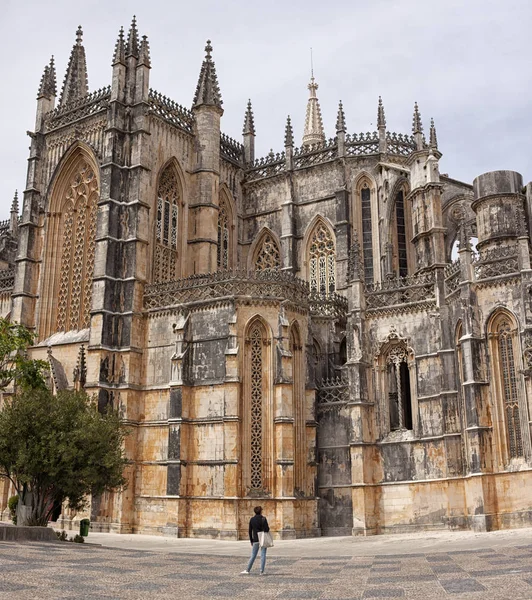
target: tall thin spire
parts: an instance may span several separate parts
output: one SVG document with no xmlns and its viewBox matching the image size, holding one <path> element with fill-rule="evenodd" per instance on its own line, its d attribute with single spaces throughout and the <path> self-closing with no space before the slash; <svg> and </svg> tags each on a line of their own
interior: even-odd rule
<svg viewBox="0 0 532 600">
<path fill-rule="evenodd" d="M 132 21 L 128 34 L 126 49 L 126 57 L 131 56 L 138 58 L 139 54 L 138 29 L 137 28 L 136 17 L 134 14 Z"/>
<path fill-rule="evenodd" d="M 18 215 L 19 208 L 18 195 L 18 190 L 15 190 L 15 191 L 11 207 L 11 211 L 12 213 L 16 213 Z"/>
<path fill-rule="evenodd" d="M 149 42 L 147 36 L 143 35 L 140 43 L 139 58 L 139 64 L 144 65 L 151 68 L 151 62 Z"/>
<path fill-rule="evenodd" d="M 221 109 L 223 103 L 219 87 L 214 61 L 212 60 L 211 53 L 213 49 L 211 45 L 211 41 L 208 39 L 205 48 L 205 58 L 202 65 L 196 90 L 193 101 L 193 107 L 198 107 L 202 105 L 206 105 L 215 106 Z"/>
<path fill-rule="evenodd" d="M 115 47 L 113 58 L 113 65 L 120 63 L 125 64 L 125 49 L 124 28 L 120 26 L 120 29 Z"/>
<path fill-rule="evenodd" d="M 345 117 L 345 113 L 344 113 L 342 101 L 340 99 L 339 104 L 337 116 L 336 127 L 337 134 L 339 132 L 345 132 L 346 128 Z"/>
<path fill-rule="evenodd" d="M 325 142 L 325 137 L 320 105 L 316 93 L 318 85 L 315 81 L 313 74 L 313 65 L 311 68 L 311 79 L 308 88 L 310 92 L 310 96 L 308 100 L 306 113 L 305 126 L 303 138 L 303 145 L 306 146 L 318 143 Z"/>
<path fill-rule="evenodd" d="M 249 135 L 255 135 L 254 115 L 253 114 L 251 101 L 249 98 L 247 105 L 244 122 L 243 129 L 243 135 L 251 134 Z"/>
<path fill-rule="evenodd" d="M 54 62 L 54 58 L 52 55 L 49 65 L 46 65 L 42 76 L 38 93 L 38 98 L 45 98 L 50 99 L 56 96 L 57 91 L 55 66 Z"/>
<path fill-rule="evenodd" d="M 85 50 L 82 41 L 83 32 L 81 26 L 79 26 L 76 33 L 76 42 L 72 49 L 63 85 L 59 105 L 63 106 L 88 94 L 88 81 Z"/>
<path fill-rule="evenodd" d="M 284 143 L 285 147 L 293 147 L 294 143 L 293 130 L 290 116 L 287 116 L 287 119 L 285 129 L 285 136 Z"/>
<path fill-rule="evenodd" d="M 432 119 L 431 117 L 430 133 L 429 142 L 430 147 L 434 149 L 438 149 L 436 130 L 433 117 Z"/>
<path fill-rule="evenodd" d="M 378 128 L 384 127 L 385 129 L 386 125 L 385 113 L 384 109 L 381 96 L 379 96 L 378 106 L 377 125 Z"/>
<path fill-rule="evenodd" d="M 414 109 L 412 129 L 413 134 L 423 133 L 423 128 L 421 120 L 421 116 L 419 110 L 417 102 L 415 102 Z"/>
</svg>

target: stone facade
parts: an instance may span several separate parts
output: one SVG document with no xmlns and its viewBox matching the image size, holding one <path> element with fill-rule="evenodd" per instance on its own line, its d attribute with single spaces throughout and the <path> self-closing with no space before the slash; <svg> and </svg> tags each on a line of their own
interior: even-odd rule
<svg viewBox="0 0 532 600">
<path fill-rule="evenodd" d="M 532 209 L 531 185 L 524 188 L 520 174 L 504 170 L 479 176 L 471 186 L 439 173 L 440 154 L 433 121 L 426 140 L 419 110 L 415 105 L 412 136 L 387 132 L 383 105 L 379 99 L 377 132 L 348 135 L 343 107 L 339 106 L 334 139 L 325 139 L 316 83 L 312 76 L 302 147 L 295 146 L 291 122 L 287 120 L 284 151 L 255 160 L 255 125 L 250 102 L 246 110 L 242 144 L 221 133 L 222 101 L 209 41 L 191 111 L 149 88 L 150 59 L 148 42 L 133 23 L 126 38 L 121 30 L 114 53 L 111 87 L 89 93 L 85 53 L 79 28 L 57 107 L 54 60 L 45 69 L 39 90 L 22 217 L 15 206 L 0 236 L 5 272 L 0 290 L 2 314 L 33 329 L 38 337 L 32 355 L 49 361 L 53 389 L 81 387 L 96 397 L 100 408 L 120 407 L 129 428 L 127 490 L 90 500 L 94 529 L 236 539 L 245 537 L 253 505 L 262 504 L 277 537 L 381 533 L 423 528 L 472 528 L 484 530 L 530 524 L 532 512 L 532 453 L 529 400 L 532 396 L 532 313 L 529 221 Z M 4 509 L 9 490 L 0 488 L 0 509 Z M 64 512 L 61 523 L 67 527 L 73 516 Z"/>
</svg>

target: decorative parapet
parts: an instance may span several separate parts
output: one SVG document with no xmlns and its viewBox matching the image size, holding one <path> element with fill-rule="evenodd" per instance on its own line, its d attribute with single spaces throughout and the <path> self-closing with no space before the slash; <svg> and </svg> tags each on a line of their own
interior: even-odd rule
<svg viewBox="0 0 532 600">
<path fill-rule="evenodd" d="M 6 220 L 0 221 L 0 237 L 8 232 L 10 228 L 11 223 L 10 218 Z M 20 222 L 20 217 L 19 220 Z"/>
<path fill-rule="evenodd" d="M 362 133 L 358 134 L 347 134 L 345 138 L 345 152 L 347 156 L 362 156 L 375 155 L 379 153 L 379 137 L 378 132 L 367 132 L 366 134 Z"/>
<path fill-rule="evenodd" d="M 248 182 L 274 176 L 285 171 L 286 169 L 286 157 L 284 152 L 275 154 L 272 151 L 268 156 L 257 159 L 254 162 L 247 165 L 246 180 Z"/>
<path fill-rule="evenodd" d="M 227 135 L 222 133 L 220 140 L 220 152 L 222 157 L 230 161 L 235 163 L 240 166 L 243 164 L 244 150 L 243 145 L 239 143 L 235 140 Z"/>
<path fill-rule="evenodd" d="M 148 98 L 149 108 L 149 112 L 166 122 L 188 133 L 192 134 L 195 120 L 192 112 L 158 92 L 150 88 Z"/>
<path fill-rule="evenodd" d="M 445 287 L 445 295 L 449 296 L 459 289 L 461 268 L 460 260 L 458 259 L 451 263 L 447 264 L 444 269 Z"/>
<path fill-rule="evenodd" d="M 320 413 L 326 412 L 335 408 L 345 406 L 349 401 L 349 389 L 347 381 L 343 376 L 323 379 L 317 384 L 316 398 L 317 412 Z"/>
<path fill-rule="evenodd" d="M 346 316 L 348 309 L 348 303 L 347 298 L 339 294 L 335 293 L 325 296 L 319 294 L 315 292 L 311 292 L 309 296 L 310 314 L 316 318 L 340 318 Z"/>
<path fill-rule="evenodd" d="M 196 275 L 170 282 L 153 284 L 146 287 L 144 297 L 144 307 L 148 310 L 165 308 L 193 302 L 208 301 L 218 301 L 224 298 L 233 297 L 240 297 L 257 298 L 263 300 L 289 300 L 305 310 L 308 306 L 309 291 L 307 282 L 297 278 L 289 273 L 278 271 L 247 272 L 243 271 L 220 271 L 203 275 Z"/>
<path fill-rule="evenodd" d="M 477 282 L 490 279 L 509 277 L 514 277 L 519 274 L 519 267 L 517 246 L 501 246 L 480 252 L 473 262 L 475 277 Z"/>
<path fill-rule="evenodd" d="M 15 268 L 9 268 L 11 269 L 0 270 L 0 292 L 3 292 L 12 290 L 14 286 L 15 272 Z"/>
<path fill-rule="evenodd" d="M 385 309 L 402 306 L 406 309 L 423 308 L 430 305 L 435 302 L 435 277 L 433 272 L 430 272 L 412 276 L 402 277 L 386 280 L 380 283 L 366 284 L 366 304 L 368 310 L 376 310 Z"/>
<path fill-rule="evenodd" d="M 46 131 L 49 132 L 77 121 L 88 116 L 91 116 L 102 111 L 107 110 L 111 94 L 111 88 L 108 86 L 77 99 L 63 106 L 59 106 L 47 114 L 45 123 Z"/>
<path fill-rule="evenodd" d="M 293 157 L 294 159 L 294 169 L 302 168 L 327 162 L 334 159 L 338 156 L 337 138 L 332 139 L 332 138 L 327 141 L 314 144 L 310 144 L 294 149 Z"/>
<path fill-rule="evenodd" d="M 387 132 L 386 135 L 386 145 L 387 153 L 395 155 L 405 156 L 409 156 L 412 152 L 416 150 L 416 144 L 413 136 L 406 135 Z"/>
</svg>

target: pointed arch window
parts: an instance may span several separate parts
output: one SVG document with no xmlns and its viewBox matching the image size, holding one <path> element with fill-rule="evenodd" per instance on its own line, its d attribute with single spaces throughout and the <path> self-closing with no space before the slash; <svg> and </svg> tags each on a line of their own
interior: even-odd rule
<svg viewBox="0 0 532 600">
<path fill-rule="evenodd" d="M 386 358 L 389 416 L 389 424 L 390 430 L 410 430 L 413 428 L 412 419 L 412 407 L 409 368 L 407 363 L 408 357 L 407 348 L 401 344 L 393 347 L 388 353 Z"/>
<path fill-rule="evenodd" d="M 98 182 L 94 170 L 83 158 L 70 179 L 63 205 L 62 243 L 57 310 L 56 331 L 65 331 L 81 329 L 89 327 L 92 296 L 92 281 L 94 269 L 95 242 L 98 193 Z"/>
<path fill-rule="evenodd" d="M 310 238 L 308 263 L 309 261 L 309 281 L 311 291 L 319 294 L 323 296 L 327 296 L 335 292 L 336 287 L 335 258 L 335 243 L 332 234 L 326 224 L 319 222 Z"/>
<path fill-rule="evenodd" d="M 371 213 L 371 191 L 366 180 L 362 186 L 360 193 L 361 203 L 362 235 L 362 242 L 364 269 L 364 278 L 366 283 L 372 283 L 374 279 L 373 252 L 372 216 Z"/>
<path fill-rule="evenodd" d="M 276 242 L 270 234 L 266 234 L 263 238 L 257 251 L 254 263 L 254 267 L 256 271 L 278 270 L 281 266 L 280 252 Z"/>
<path fill-rule="evenodd" d="M 251 452 L 250 456 L 251 468 L 251 484 L 250 486 L 252 490 L 261 490 L 263 486 L 263 477 L 262 454 L 263 432 L 262 421 L 263 415 L 263 338 L 261 325 L 257 324 L 251 329 L 249 337 L 251 348 Z"/>
<path fill-rule="evenodd" d="M 220 202 L 218 217 L 217 264 L 218 268 L 223 270 L 228 269 L 229 265 L 230 239 L 230 217 L 229 219 L 230 212 L 226 201 L 222 198 Z"/>
<path fill-rule="evenodd" d="M 180 189 L 177 173 L 170 164 L 162 173 L 159 180 L 157 195 L 156 227 L 153 282 L 161 282 L 175 280 L 178 275 L 178 249 L 179 206 L 181 198 Z"/>
<path fill-rule="evenodd" d="M 518 374 L 516 366 L 517 347 L 517 330 L 507 314 L 502 314 L 493 321 L 491 331 L 491 337 L 495 344 L 495 361 L 495 381 L 498 385 L 499 406 L 501 410 L 504 427 L 503 433 L 506 438 L 506 444 L 507 454 L 510 459 L 524 456 L 523 439 L 520 414 Z"/>
<path fill-rule="evenodd" d="M 306 495 L 306 485 L 306 429 L 304 403 L 304 391 L 305 379 L 303 355 L 303 349 L 298 326 L 295 322 L 290 329 L 290 349 L 292 356 L 292 395 L 294 422 L 294 495 Z"/>
<path fill-rule="evenodd" d="M 397 246 L 398 273 L 401 278 L 408 275 L 407 243 L 404 196 L 404 191 L 400 190 L 397 195 L 395 201 L 396 240 Z"/>
</svg>

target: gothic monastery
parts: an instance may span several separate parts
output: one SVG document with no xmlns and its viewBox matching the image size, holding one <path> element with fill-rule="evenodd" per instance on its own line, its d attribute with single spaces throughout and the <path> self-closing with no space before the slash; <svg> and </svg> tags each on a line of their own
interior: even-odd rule
<svg viewBox="0 0 532 600">
<path fill-rule="evenodd" d="M 340 102 L 333 139 L 325 138 L 315 79 L 311 78 L 304 134 L 300 145 L 287 118 L 283 151 L 256 158 L 253 108 L 247 103 L 241 142 L 222 133 L 222 100 L 209 41 L 190 110 L 150 88 L 150 56 L 147 36 L 139 36 L 135 19 L 127 35 L 120 31 L 113 56 L 111 86 L 90 93 L 80 27 L 58 99 L 53 58 L 45 68 L 40 85 L 21 217 L 15 197 L 10 219 L 0 225 L 0 313 L 33 329 L 38 337 L 31 356 L 49 361 L 53 389 L 84 388 L 102 408 L 120 407 L 131 433 L 127 439 L 127 490 L 92 498 L 88 512 L 94 530 L 237 539 L 245 538 L 252 507 L 261 503 L 277 538 L 325 535 L 374 534 L 438 528 L 489 530 L 532 524 L 532 288 L 531 247 L 532 187 L 515 171 L 489 172 L 466 184 L 439 173 L 440 152 L 433 121 L 425 130 L 416 104 L 411 135 L 388 132 L 383 105 L 379 98 L 377 132 L 349 134 Z M 73 528 L 81 516 L 62 511 L 59 526 Z M 0 481 L 0 511 L 5 510 L 10 490 Z"/>
</svg>

